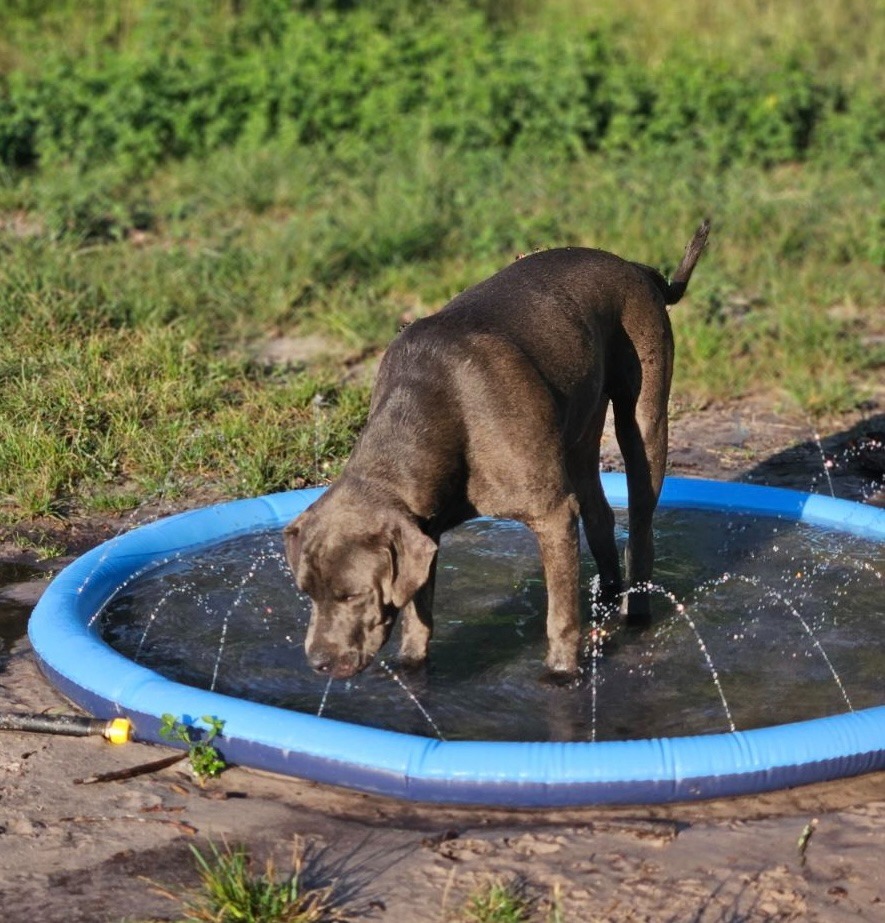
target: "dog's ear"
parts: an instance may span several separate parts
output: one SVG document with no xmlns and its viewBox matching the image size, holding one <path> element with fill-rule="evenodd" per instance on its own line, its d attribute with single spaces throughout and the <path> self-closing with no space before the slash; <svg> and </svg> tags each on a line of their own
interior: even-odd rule
<svg viewBox="0 0 885 923">
<path fill-rule="evenodd" d="M 415 523 L 405 517 L 398 517 L 390 531 L 388 547 L 391 559 L 389 578 L 384 581 L 382 588 L 385 603 L 401 608 L 407 604 L 415 594 L 428 580 L 432 563 L 438 550 L 438 545 L 428 536 L 421 531 Z"/>
<path fill-rule="evenodd" d="M 299 568 L 303 539 L 304 527 L 309 520 L 310 510 L 304 512 L 283 529 L 286 557 L 293 574 L 298 582 Z"/>
</svg>

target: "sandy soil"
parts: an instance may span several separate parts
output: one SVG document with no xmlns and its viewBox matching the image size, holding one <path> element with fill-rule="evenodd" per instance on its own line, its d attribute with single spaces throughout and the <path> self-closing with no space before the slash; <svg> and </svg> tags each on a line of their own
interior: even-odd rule
<svg viewBox="0 0 885 923">
<path fill-rule="evenodd" d="M 159 758 L 169 751 L 137 743 L 117 748 L 100 741 L 0 731 L 0 917 L 8 923 L 181 919 L 181 904 L 172 897 L 198 881 L 189 847 L 209 840 L 246 844 L 256 857 L 272 856 L 286 869 L 294 848 L 307 845 L 306 877 L 315 883 L 334 882 L 337 901 L 356 919 L 417 923 L 458 919 L 467 893 L 489 878 L 519 877 L 536 900 L 536 918 L 545 921 L 555 899 L 563 921 L 652 921 L 885 920 L 885 773 L 766 795 L 687 805 L 534 812 L 439 808 L 401 803 L 234 767 L 201 790 L 179 766 L 120 782 L 78 784 L 77 780 Z M 827 490 L 821 452 L 840 461 L 830 472 L 837 496 L 867 496 L 873 476 L 853 461 L 852 442 L 860 433 L 885 430 L 885 417 L 875 404 L 817 443 L 809 423 L 777 413 L 768 400 L 674 412 L 671 440 L 672 473 Z M 24 564 L 50 572 L 60 561 L 39 564 L 14 541 L 0 545 L 0 652 L 1 711 L 71 710 L 40 674 L 22 630 L 26 615 L 46 583 Z M 75 554 L 131 521 L 27 524 L 19 532 L 51 533 Z M 811 819 L 817 821 L 803 858 L 796 844 Z M 616 468 L 619 462 L 609 433 L 603 463 Z"/>
</svg>

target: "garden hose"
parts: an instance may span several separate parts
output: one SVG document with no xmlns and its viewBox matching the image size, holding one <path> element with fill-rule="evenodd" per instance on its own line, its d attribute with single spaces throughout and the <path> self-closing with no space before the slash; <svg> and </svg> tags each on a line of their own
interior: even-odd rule
<svg viewBox="0 0 885 923">
<path fill-rule="evenodd" d="M 108 720 L 75 715 L 53 714 L 0 714 L 0 730 L 26 731 L 74 736 L 87 736 L 100 735 L 113 744 L 123 744 L 130 740 L 132 733 L 132 724 L 127 718 L 121 717 Z"/>
</svg>

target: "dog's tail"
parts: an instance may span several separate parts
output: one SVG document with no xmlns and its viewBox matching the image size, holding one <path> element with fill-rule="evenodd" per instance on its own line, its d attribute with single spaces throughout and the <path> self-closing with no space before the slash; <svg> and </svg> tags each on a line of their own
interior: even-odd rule
<svg viewBox="0 0 885 923">
<path fill-rule="evenodd" d="M 684 295 L 693 271 L 706 244 L 710 228 L 710 219 L 705 219 L 698 228 L 686 248 L 682 259 L 666 288 L 665 294 L 666 304 L 671 305 L 676 304 Z"/>
</svg>

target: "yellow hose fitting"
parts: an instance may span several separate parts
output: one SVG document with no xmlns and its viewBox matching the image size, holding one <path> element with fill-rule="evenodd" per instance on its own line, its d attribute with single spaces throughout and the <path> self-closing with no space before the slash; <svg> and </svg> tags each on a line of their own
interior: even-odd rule
<svg viewBox="0 0 885 923">
<path fill-rule="evenodd" d="M 112 744 L 126 744 L 131 738 L 133 730 L 133 726 L 130 720 L 124 717 L 121 717 L 110 720 L 107 724 L 103 732 L 103 736 Z"/>
</svg>

